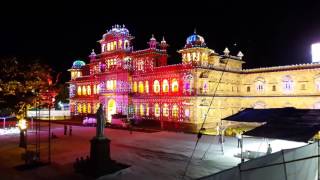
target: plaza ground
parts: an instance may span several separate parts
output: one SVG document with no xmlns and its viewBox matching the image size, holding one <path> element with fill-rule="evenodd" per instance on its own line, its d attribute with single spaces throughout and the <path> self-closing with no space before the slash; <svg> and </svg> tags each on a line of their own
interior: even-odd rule
<svg viewBox="0 0 320 180">
<path fill-rule="evenodd" d="M 181 179 L 185 171 L 186 165 L 194 148 L 197 137 L 195 134 L 188 134 L 163 131 L 157 132 L 141 132 L 133 131 L 132 135 L 128 130 L 113 129 L 105 128 L 105 135 L 111 140 L 111 158 L 116 161 L 123 164 L 129 165 L 129 167 L 120 171 L 108 175 L 102 176 L 98 179 Z M 18 170 L 15 167 L 24 163 L 21 159 L 21 154 L 25 150 L 18 147 L 19 141 L 19 135 L 4 135 L 0 136 L 0 179 L 93 179 L 80 174 L 74 173 L 73 164 L 76 158 L 81 156 L 85 158 L 89 154 L 90 140 L 95 134 L 95 128 L 89 127 L 73 126 L 72 136 L 64 135 L 64 126 L 59 124 L 52 124 L 52 132 L 58 137 L 52 140 L 52 164 L 24 171 Z M 237 140 L 233 137 L 227 137 L 224 146 L 224 153 L 222 153 L 220 145 L 216 136 L 203 135 L 198 145 L 185 177 L 185 179 L 194 179 L 218 172 L 238 165 L 240 159 L 233 156 L 241 151 L 237 147 Z M 257 151 L 265 151 L 267 143 L 261 139 L 257 138 L 246 138 L 244 141 L 245 148 Z M 47 133 L 46 124 L 42 123 L 41 134 L 42 139 L 41 150 L 41 159 L 47 162 Z M 273 147 L 273 151 L 278 151 L 283 148 L 292 148 L 303 144 L 286 142 L 285 147 L 283 147 L 284 141 L 274 140 L 269 142 Z M 204 152 L 211 146 L 204 159 Z M 32 142 L 32 132 L 29 135 L 29 141 Z"/>
</svg>

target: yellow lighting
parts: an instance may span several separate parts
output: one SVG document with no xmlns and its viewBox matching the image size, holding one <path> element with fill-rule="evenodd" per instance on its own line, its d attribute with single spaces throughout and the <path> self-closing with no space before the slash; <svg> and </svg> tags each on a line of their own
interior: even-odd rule
<svg viewBox="0 0 320 180">
<path fill-rule="evenodd" d="M 19 126 L 20 130 L 24 130 L 27 129 L 27 121 L 24 119 L 20 119 L 18 123 L 18 128 Z"/>
</svg>

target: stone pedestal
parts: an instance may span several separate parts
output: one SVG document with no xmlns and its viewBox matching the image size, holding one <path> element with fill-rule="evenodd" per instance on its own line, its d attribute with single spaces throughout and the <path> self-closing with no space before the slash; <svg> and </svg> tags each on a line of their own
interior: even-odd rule
<svg viewBox="0 0 320 180">
<path fill-rule="evenodd" d="M 90 157 L 90 168 L 93 174 L 97 176 L 104 174 L 109 171 L 113 169 L 114 162 L 111 160 L 110 155 L 110 140 L 105 137 L 95 137 L 89 142 L 91 142 Z"/>
</svg>

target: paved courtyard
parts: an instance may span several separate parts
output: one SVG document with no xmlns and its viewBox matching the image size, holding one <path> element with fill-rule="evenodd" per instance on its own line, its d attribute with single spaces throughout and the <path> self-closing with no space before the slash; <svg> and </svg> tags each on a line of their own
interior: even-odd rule
<svg viewBox="0 0 320 180">
<path fill-rule="evenodd" d="M 196 135 L 163 131 L 150 133 L 134 131 L 131 135 L 127 130 L 110 129 L 106 128 L 105 133 L 111 141 L 111 156 L 113 160 L 131 166 L 127 168 L 112 174 L 100 177 L 100 179 L 181 179 L 183 175 L 185 168 L 196 142 Z M 25 171 L 17 170 L 13 167 L 25 163 L 21 159 L 21 153 L 25 150 L 18 147 L 19 139 L 19 135 L 4 135 L 0 136 L 0 179 L 91 179 L 88 177 L 74 173 L 73 164 L 76 158 L 81 156 L 86 157 L 89 153 L 89 141 L 95 134 L 95 128 L 91 127 L 87 127 L 73 126 L 72 136 L 62 134 L 64 130 L 63 125 L 54 124 L 52 130 L 57 137 L 52 140 L 52 164 Z M 233 137 L 227 137 L 224 146 L 224 153 L 222 153 L 221 148 L 216 137 L 203 135 L 198 145 L 185 177 L 185 179 L 193 179 L 208 175 L 235 166 L 240 162 L 239 158 L 233 156 L 241 151 L 237 147 L 237 140 Z M 266 143 L 260 139 L 252 138 L 246 138 L 244 144 L 244 146 L 250 149 L 263 151 L 266 147 Z M 41 155 L 42 160 L 47 160 L 47 145 L 45 141 L 47 137 L 47 132 L 44 126 L 41 133 L 42 138 Z M 283 142 L 275 140 L 270 142 L 274 146 L 273 151 L 281 150 Z M 292 143 L 288 143 L 285 148 L 300 146 L 302 144 Z M 203 160 L 202 157 L 210 145 L 210 149 Z M 31 133 L 28 137 L 32 140 Z"/>
</svg>

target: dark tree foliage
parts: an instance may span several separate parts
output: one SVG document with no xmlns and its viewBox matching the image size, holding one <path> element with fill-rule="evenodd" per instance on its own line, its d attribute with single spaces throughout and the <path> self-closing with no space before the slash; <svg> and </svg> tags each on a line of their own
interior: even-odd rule
<svg viewBox="0 0 320 180">
<path fill-rule="evenodd" d="M 60 84 L 58 87 L 58 93 L 55 99 L 55 108 L 57 109 L 61 109 L 61 107 L 57 104 L 60 102 L 64 103 L 68 103 L 69 101 L 69 93 L 68 84 Z"/>
<path fill-rule="evenodd" d="M 0 65 L 1 63 L 0 72 L 0 115 L 21 114 L 26 107 L 30 107 L 34 106 L 36 98 L 39 96 L 39 92 L 49 90 L 47 89 L 52 88 L 52 69 L 48 66 L 40 63 L 36 61 L 30 63 L 30 61 L 27 63 L 17 59 L 18 58 L 0 58 Z"/>
</svg>

